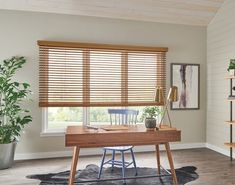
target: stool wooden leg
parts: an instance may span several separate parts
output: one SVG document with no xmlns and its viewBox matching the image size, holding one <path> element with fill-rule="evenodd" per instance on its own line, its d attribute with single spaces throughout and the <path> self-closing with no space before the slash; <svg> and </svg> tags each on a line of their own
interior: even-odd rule
<svg viewBox="0 0 235 185">
<path fill-rule="evenodd" d="M 135 174 L 136 177 L 138 175 L 137 170 L 137 168 L 134 154 L 132 147 L 130 150 L 131 152 L 132 160 L 135 170 L 136 173 Z"/>
<path fill-rule="evenodd" d="M 169 164 L 171 169 L 171 173 L 173 178 L 173 181 L 174 185 L 178 185 L 177 179 L 175 171 L 174 166 L 172 155 L 170 148 L 170 147 L 169 143 L 165 143 L 165 146 L 168 158 Z"/>
<path fill-rule="evenodd" d="M 98 179 L 100 179 L 102 172 L 105 158 L 106 154 L 106 149 L 104 149 L 104 151 L 101 163 L 98 176 Z"/>
<path fill-rule="evenodd" d="M 160 152 L 158 143 L 156 146 L 155 144 L 156 151 L 157 165 L 158 171 L 159 176 L 161 172 L 160 156 Z"/>
<path fill-rule="evenodd" d="M 74 184 L 74 180 L 76 172 L 77 164 L 78 161 L 80 148 L 77 146 L 75 146 L 74 149 L 72 161 L 70 175 L 69 181 L 69 185 L 73 185 Z"/>
<path fill-rule="evenodd" d="M 123 184 L 126 184 L 125 177 L 125 160 L 124 153 L 122 150 L 121 154 L 122 162 L 122 172 Z"/>
<path fill-rule="evenodd" d="M 115 150 L 113 150 L 112 155 L 112 172 L 114 167 L 115 154 Z"/>
</svg>

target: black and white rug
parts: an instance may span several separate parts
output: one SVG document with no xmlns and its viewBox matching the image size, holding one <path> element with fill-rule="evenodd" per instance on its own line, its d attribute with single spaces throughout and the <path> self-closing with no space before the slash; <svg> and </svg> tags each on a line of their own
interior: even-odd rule
<svg viewBox="0 0 235 185">
<path fill-rule="evenodd" d="M 76 183 L 76 181 L 83 181 L 88 180 L 97 179 L 97 175 L 100 168 L 96 165 L 90 164 L 83 170 L 78 170 L 75 177 L 75 181 L 74 185 L 121 185 L 123 184 L 122 180 L 116 181 L 110 181 L 87 183 Z M 63 171 L 65 172 L 44 174 L 32 175 L 27 176 L 27 178 L 41 180 L 40 185 L 67 185 L 68 183 L 69 175 L 70 171 Z M 164 176 L 160 178 L 158 177 L 132 179 L 126 180 L 126 184 L 129 185 L 171 185 L 173 184 L 171 176 Z M 198 178 L 198 174 L 195 172 L 197 168 L 193 166 L 188 166 L 177 169 L 176 168 L 176 172 L 179 185 L 183 185 Z M 121 168 L 115 168 L 112 172 L 110 168 L 104 168 L 101 178 L 121 178 Z M 157 169 L 153 168 L 138 168 L 138 176 L 151 175 L 157 175 Z M 126 177 L 133 177 L 135 172 L 134 168 L 127 168 L 126 171 Z M 162 170 L 162 174 L 166 174 L 166 172 Z"/>
</svg>

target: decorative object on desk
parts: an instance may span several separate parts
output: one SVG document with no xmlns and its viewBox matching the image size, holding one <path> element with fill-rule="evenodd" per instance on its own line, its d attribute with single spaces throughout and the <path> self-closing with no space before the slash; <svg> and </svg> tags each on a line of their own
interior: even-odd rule
<svg viewBox="0 0 235 185">
<path fill-rule="evenodd" d="M 101 126 L 100 128 L 107 131 L 117 131 L 128 130 L 129 129 L 128 126 L 124 125 L 112 125 L 110 126 Z"/>
<path fill-rule="evenodd" d="M 235 100 L 235 95 L 229 95 L 228 98 L 228 100 Z"/>
<path fill-rule="evenodd" d="M 162 125 L 162 124 L 165 114 L 167 113 L 168 118 L 170 125 L 170 127 L 172 127 L 171 120 L 169 115 L 168 108 L 169 103 L 176 102 L 178 101 L 178 88 L 176 86 L 172 86 L 169 91 L 168 94 L 166 101 L 163 95 L 163 91 L 161 87 L 157 87 L 156 90 L 155 100 L 157 103 L 161 103 L 163 100 L 164 104 L 163 102 L 164 106 L 164 108 L 161 120 L 159 125 L 159 129 Z"/>
<path fill-rule="evenodd" d="M 100 184 L 105 185 L 123 185 L 123 182 L 121 180 L 117 181 L 108 181 L 88 183 L 77 183 L 75 182 L 96 179 L 99 169 L 99 167 L 93 164 L 89 164 L 84 170 L 78 170 L 76 174 L 75 181 L 74 185 L 96 185 Z M 27 178 L 41 180 L 40 185 L 46 185 L 50 184 L 57 185 L 67 185 L 70 171 L 64 171 L 64 172 L 44 174 L 32 175 L 28 175 Z M 183 185 L 189 182 L 196 180 L 200 176 L 196 172 L 197 167 L 191 166 L 187 166 L 177 169 L 176 168 L 176 173 L 179 185 Z M 173 185 L 172 178 L 171 176 L 162 176 L 161 178 L 157 177 L 146 178 L 132 179 L 126 181 L 128 185 L 141 185 L 160 184 Z M 103 177 L 106 179 L 115 178 L 120 178 L 120 168 L 115 167 L 111 174 L 111 168 L 105 168 Z M 157 168 L 147 168 L 143 167 L 138 169 L 139 176 L 150 175 L 156 175 Z M 134 168 L 129 168 L 125 170 L 128 177 L 133 177 L 135 172 Z M 167 172 L 162 171 L 161 174 L 165 174 Z"/>
<path fill-rule="evenodd" d="M 90 125 L 86 125 L 86 128 L 89 129 L 98 130 L 99 128 L 100 127 Z"/>
<path fill-rule="evenodd" d="M 171 103 L 171 109 L 174 110 L 194 110 L 199 109 L 200 95 L 200 87 L 199 83 L 200 79 L 200 65 L 198 64 L 190 64 L 176 63 L 172 63 L 171 66 L 171 86 L 177 86 L 179 89 L 179 101 L 177 102 Z"/>
<path fill-rule="evenodd" d="M 145 120 L 145 125 L 148 130 L 154 130 L 156 127 L 156 117 L 159 117 L 162 113 L 161 109 L 159 108 L 161 107 L 155 106 L 148 106 L 150 107 L 145 107 L 143 111 L 143 113 L 141 119 L 141 120 Z"/>
<path fill-rule="evenodd" d="M 12 79 L 17 71 L 18 69 L 22 68 L 26 61 L 25 57 L 14 57 L 4 60 L 0 65 L 0 169 L 8 168 L 12 166 L 14 159 L 14 153 L 18 138 L 20 136 L 21 132 L 25 125 L 32 121 L 32 117 L 28 113 L 29 111 L 25 109 L 22 105 L 23 102 L 30 93 L 31 92 L 29 89 L 30 85 L 27 83 L 21 83 L 17 82 Z"/>
<path fill-rule="evenodd" d="M 235 76 L 235 59 L 230 59 L 229 67 L 227 68 L 227 72 L 228 71 L 230 76 Z"/>
</svg>

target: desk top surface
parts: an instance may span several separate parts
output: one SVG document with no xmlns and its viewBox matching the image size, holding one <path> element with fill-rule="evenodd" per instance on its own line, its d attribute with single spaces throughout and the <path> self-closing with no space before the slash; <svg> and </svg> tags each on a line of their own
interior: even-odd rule
<svg viewBox="0 0 235 185">
<path fill-rule="evenodd" d="M 108 125 L 101 125 L 92 127 L 80 126 L 68 126 L 66 130 L 66 135 L 75 135 L 100 134 L 108 134 L 112 133 L 113 134 L 118 133 L 116 134 L 127 133 L 148 133 L 167 132 L 179 132 L 181 131 L 175 128 L 172 128 L 168 126 L 163 126 L 158 130 L 147 130 L 145 126 L 142 124 L 140 125 L 130 125 L 126 126 L 120 125 L 112 125 L 114 126 Z"/>
<path fill-rule="evenodd" d="M 139 145 L 144 145 L 160 143 L 172 142 L 181 141 L 181 131 L 175 128 L 163 127 L 159 130 L 149 131 L 146 129 L 144 125 L 137 125 L 127 126 L 127 128 L 123 128 L 123 126 L 120 126 L 121 130 L 117 130 L 117 126 L 113 126 L 115 130 L 104 130 L 107 126 L 100 126 L 97 130 L 84 126 L 68 126 L 66 131 L 65 138 L 65 145 L 68 146 L 92 147 L 113 146 Z"/>
</svg>

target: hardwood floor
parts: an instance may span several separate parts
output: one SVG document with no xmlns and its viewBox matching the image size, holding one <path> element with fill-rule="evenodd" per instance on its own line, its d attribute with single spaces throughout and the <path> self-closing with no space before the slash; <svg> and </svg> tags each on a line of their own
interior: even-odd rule
<svg viewBox="0 0 235 185">
<path fill-rule="evenodd" d="M 235 161 L 231 162 L 228 157 L 224 156 L 213 151 L 208 149 L 203 148 L 201 149 L 197 149 L 183 150 L 173 151 L 173 155 L 175 163 L 175 167 L 177 168 L 185 166 L 196 166 L 199 177 L 197 180 L 189 183 L 186 185 L 235 185 Z M 70 169 L 71 158 L 58 158 L 56 159 L 43 159 L 39 160 L 17 161 L 13 168 L 5 170 L 0 170 L 0 185 L 38 185 L 40 181 L 28 179 L 24 176 L 32 174 L 51 173 L 64 171 Z M 136 154 L 136 160 L 138 166 L 152 167 L 157 167 L 155 152 L 149 153 L 140 153 Z M 78 167 L 80 169 L 84 168 L 88 164 L 95 164 L 99 165 L 102 156 L 92 156 L 90 157 L 83 157 L 79 158 Z M 165 152 L 161 152 L 161 162 L 163 166 L 169 169 L 167 158 Z"/>
</svg>

